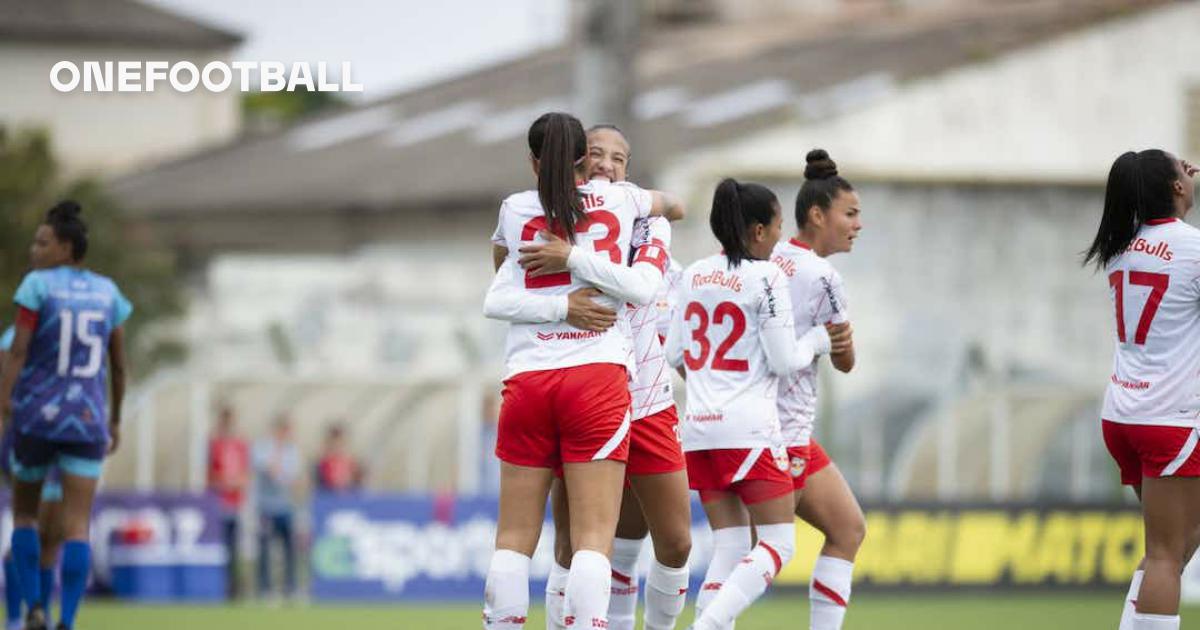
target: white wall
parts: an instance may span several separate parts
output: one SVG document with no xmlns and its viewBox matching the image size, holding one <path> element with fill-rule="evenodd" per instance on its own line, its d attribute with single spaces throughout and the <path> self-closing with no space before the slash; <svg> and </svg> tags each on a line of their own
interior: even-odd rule
<svg viewBox="0 0 1200 630">
<path fill-rule="evenodd" d="M 114 174 L 145 164 L 227 141 L 237 134 L 241 125 L 240 94 L 235 88 L 217 95 L 200 88 L 185 95 L 159 83 L 153 93 L 86 93 L 81 90 L 61 94 L 50 85 L 49 71 L 56 62 L 69 59 L 81 67 L 83 61 L 155 60 L 172 61 L 189 60 L 201 67 L 210 60 L 229 60 L 227 53 L 90 46 L 41 45 L 13 42 L 0 44 L 0 123 L 9 126 L 35 125 L 50 128 L 54 149 L 68 171 Z"/>
<path fill-rule="evenodd" d="M 797 124 L 770 130 L 680 162 L 670 169 L 677 177 L 722 171 L 781 173 L 802 173 L 806 149 L 819 145 L 830 151 L 846 173 L 896 177 L 1102 181 L 1116 155 L 1127 149 L 1157 147 L 1181 152 L 1186 146 L 1185 91 L 1200 81 L 1200 1 L 1168 6 L 1118 19 L 1032 47 L 935 76 L 899 85 L 893 93 L 870 103 L 848 106 L 845 114 L 826 120 L 807 121 L 799 111 Z"/>
</svg>

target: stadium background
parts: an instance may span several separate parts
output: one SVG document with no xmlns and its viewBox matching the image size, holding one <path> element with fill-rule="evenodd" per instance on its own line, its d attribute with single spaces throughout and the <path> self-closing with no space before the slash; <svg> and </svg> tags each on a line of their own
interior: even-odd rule
<svg viewBox="0 0 1200 630">
<path fill-rule="evenodd" d="M 83 623 L 101 627 L 228 623 L 245 627 L 316 627 L 335 622 L 463 627 L 475 621 L 495 510 L 488 444 L 502 369 L 503 326 L 483 319 L 479 307 L 490 273 L 487 243 L 501 197 L 531 184 L 522 134 L 541 111 L 568 108 L 589 122 L 618 122 L 633 139 L 632 180 L 683 195 L 693 215 L 676 229 L 675 257 L 690 262 L 712 248 L 705 217 L 712 187 L 722 175 L 759 180 L 793 200 L 808 147 L 826 147 L 863 196 L 865 229 L 853 253 L 833 260 L 847 281 L 861 363 L 849 377 L 822 373 L 821 437 L 868 508 L 868 529 L 848 628 L 899 626 L 938 611 L 945 627 L 1089 627 L 1115 619 L 1122 590 L 1140 554 L 1140 525 L 1098 437 L 1096 415 L 1110 360 L 1110 318 L 1103 283 L 1078 263 L 1101 206 L 1103 180 L 1112 157 L 1125 149 L 1161 146 L 1196 159 L 1200 145 L 1200 2 L 1156 0 L 706 0 L 449 2 L 427 17 L 382 3 L 255 2 L 0 0 L 0 197 L 5 291 L 18 281 L 30 227 L 47 200 L 66 191 L 84 198 L 101 244 L 93 264 L 125 284 L 143 316 L 135 332 L 136 380 L 128 404 L 125 446 L 108 465 L 97 523 L 97 582 L 124 595 L 85 609 Z M 364 494 L 330 499 L 304 489 L 305 600 L 281 610 L 259 604 L 190 608 L 220 595 L 214 505 L 204 496 L 206 440 L 219 404 L 235 407 L 242 433 L 255 438 L 282 412 L 294 417 L 301 448 L 312 456 L 330 419 L 347 420 L 350 444 L 369 470 Z M 47 70 L 57 60 L 281 58 L 354 62 L 367 91 L 359 98 L 312 94 L 56 93 Z M 743 625 L 766 628 L 804 617 L 802 591 L 817 539 L 803 527 L 797 558 L 780 577 L 781 592 Z M 390 39 L 422 26 L 431 23 L 424 52 Z M 697 520 L 695 564 L 704 566 L 706 528 Z M 253 520 L 247 510 L 243 548 L 254 555 Z M 174 602 L 170 608 L 129 607 L 137 601 Z M 1200 602 L 1200 577 L 1186 591 Z"/>
</svg>

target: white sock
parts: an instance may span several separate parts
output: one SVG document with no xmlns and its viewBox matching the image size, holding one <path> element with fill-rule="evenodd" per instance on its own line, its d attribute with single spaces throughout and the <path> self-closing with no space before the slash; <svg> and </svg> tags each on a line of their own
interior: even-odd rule
<svg viewBox="0 0 1200 630">
<path fill-rule="evenodd" d="M 1172 616 L 1143 613 L 1134 613 L 1132 620 L 1132 630 L 1179 630 L 1180 626 L 1180 615 L 1174 615 Z"/>
<path fill-rule="evenodd" d="M 611 559 L 611 580 L 610 599 L 607 610 L 609 630 L 633 630 L 638 600 L 638 584 L 637 565 L 644 539 L 636 539 L 614 538 Z"/>
<path fill-rule="evenodd" d="M 567 628 L 607 628 L 607 610 L 610 597 L 611 565 L 608 558 L 599 552 L 587 550 L 581 550 L 574 553 L 566 588 Z"/>
<path fill-rule="evenodd" d="M 546 624 L 547 630 L 565 630 L 564 615 L 565 589 L 570 569 L 560 566 L 557 562 L 553 562 L 547 582 L 545 594 Z"/>
<path fill-rule="evenodd" d="M 822 555 L 816 561 L 810 583 L 810 610 L 811 630 L 841 630 L 850 596 L 853 570 L 853 563 L 845 560 Z"/>
<path fill-rule="evenodd" d="M 713 549 L 712 557 L 706 572 L 704 580 L 697 594 L 695 618 L 699 619 L 707 606 L 715 596 L 726 579 L 738 564 L 751 551 L 751 529 L 747 526 L 716 529 L 712 531 Z"/>
<path fill-rule="evenodd" d="M 679 568 L 668 567 L 655 560 L 652 564 L 646 581 L 645 594 L 645 606 L 643 616 L 643 630 L 674 630 L 677 619 L 685 606 L 689 577 L 689 570 L 686 564 Z"/>
<path fill-rule="evenodd" d="M 1120 622 L 1119 630 L 1133 630 L 1133 616 L 1135 612 L 1135 604 L 1138 597 L 1144 574 L 1143 569 L 1139 569 L 1134 572 L 1127 595 L 1125 599 Z"/>
<path fill-rule="evenodd" d="M 795 528 L 793 523 L 784 523 L 757 526 L 758 543 L 733 571 L 695 624 L 696 630 L 716 630 L 727 627 L 751 604 L 763 594 L 779 572 L 790 561 L 795 549 Z"/>
<path fill-rule="evenodd" d="M 530 558 L 513 550 L 498 549 L 493 554 L 486 580 L 483 616 L 485 630 L 519 630 L 524 627 L 529 605 L 529 590 L 528 586 Z"/>
</svg>

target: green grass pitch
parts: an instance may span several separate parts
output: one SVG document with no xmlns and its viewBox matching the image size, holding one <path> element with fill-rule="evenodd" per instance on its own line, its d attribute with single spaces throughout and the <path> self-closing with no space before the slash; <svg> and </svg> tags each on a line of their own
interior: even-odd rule
<svg viewBox="0 0 1200 630">
<path fill-rule="evenodd" d="M 455 630 L 480 628 L 480 610 L 478 605 L 380 606 L 285 605 L 277 607 L 254 605 L 201 607 L 153 606 L 86 601 L 77 626 L 80 630 L 243 630 L 351 630 Z M 854 599 L 843 630 L 1063 630 L 1116 628 L 1119 619 L 1122 593 L 1089 594 L 980 596 L 880 595 L 865 593 Z M 804 630 L 808 629 L 808 606 L 804 592 L 777 593 L 755 605 L 737 621 L 738 630 Z M 1200 626 L 1200 606 L 1183 609 L 1184 627 Z M 532 609 L 526 629 L 539 630 L 545 627 L 541 608 Z M 690 605 L 678 627 L 682 630 L 691 620 Z"/>
</svg>

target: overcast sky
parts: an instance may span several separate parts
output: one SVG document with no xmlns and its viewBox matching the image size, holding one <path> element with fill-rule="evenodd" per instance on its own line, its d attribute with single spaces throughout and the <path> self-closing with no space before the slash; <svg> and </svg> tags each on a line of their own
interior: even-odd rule
<svg viewBox="0 0 1200 630">
<path fill-rule="evenodd" d="M 567 0 L 407 0 L 394 2 L 375 0 L 142 0 L 243 34 L 246 39 L 233 58 L 246 61 L 327 62 L 335 69 L 344 61 L 352 61 L 354 80 L 364 85 L 363 99 L 376 100 L 395 92 L 519 56 L 534 49 L 556 44 L 565 33 Z"/>
</svg>

